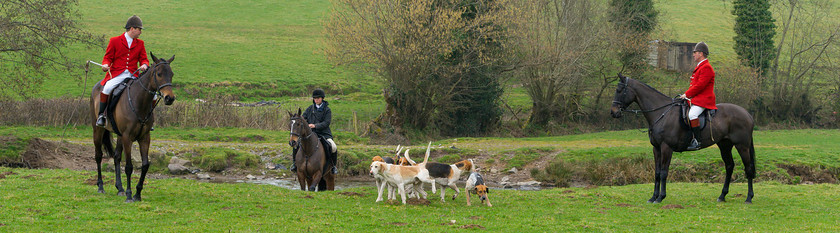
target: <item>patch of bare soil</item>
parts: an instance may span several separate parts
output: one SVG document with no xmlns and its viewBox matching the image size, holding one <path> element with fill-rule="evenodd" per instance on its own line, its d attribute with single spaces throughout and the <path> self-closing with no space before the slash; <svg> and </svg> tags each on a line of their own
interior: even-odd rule
<svg viewBox="0 0 840 233">
<path fill-rule="evenodd" d="M 663 209 L 683 209 L 685 208 L 681 205 L 675 204 L 670 204 L 666 205 L 660 208 Z"/>
<path fill-rule="evenodd" d="M 337 194 L 347 196 L 353 196 L 364 197 L 364 194 L 359 193 L 355 192 L 341 192 Z"/>
<path fill-rule="evenodd" d="M 32 138 L 22 156 L 22 163 L 29 168 L 40 168 L 61 169 L 63 168 L 75 170 L 95 170 L 96 166 L 94 158 L 94 150 L 92 146 L 86 146 L 63 142 L 57 142 L 49 141 L 38 138 Z M 103 158 L 103 163 L 106 161 Z"/>
<path fill-rule="evenodd" d="M 427 199 L 409 198 L 407 200 L 406 198 L 406 203 L 410 205 L 426 205 L 426 206 L 430 205 L 430 201 Z"/>
<path fill-rule="evenodd" d="M 485 229 L 485 227 L 479 225 L 473 224 L 467 224 L 469 225 L 464 225 L 459 227 L 459 228 L 464 229 Z"/>
</svg>

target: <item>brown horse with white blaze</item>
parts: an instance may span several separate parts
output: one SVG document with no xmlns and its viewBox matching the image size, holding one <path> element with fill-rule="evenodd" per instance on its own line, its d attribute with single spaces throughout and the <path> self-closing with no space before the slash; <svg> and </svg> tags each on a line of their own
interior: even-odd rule
<svg viewBox="0 0 840 233">
<path fill-rule="evenodd" d="M 105 127 L 97 127 L 95 123 L 97 119 L 100 93 L 103 87 L 98 83 L 93 88 L 90 100 L 90 116 L 93 121 L 93 136 L 95 148 L 95 158 L 97 165 L 97 184 L 99 193 L 105 193 L 103 186 L 101 167 L 103 148 L 113 158 L 115 166 L 115 185 L 120 196 L 126 195 L 126 202 L 141 201 L 141 193 L 147 172 L 150 165 L 148 154 L 150 143 L 150 136 L 149 132 L 154 123 L 154 116 L 153 112 L 156 106 L 155 96 L 162 96 L 165 105 L 171 105 L 175 100 L 175 95 L 173 91 L 171 82 L 174 75 L 170 66 L 174 56 L 167 60 L 158 58 L 151 54 L 154 63 L 151 68 L 142 74 L 135 80 L 130 81 L 113 109 L 113 116 L 109 118 L 108 122 Z M 131 155 L 132 142 L 138 142 L 142 162 L 141 169 L 141 175 L 136 186 L 136 193 L 131 197 L 131 177 L 133 170 Z M 125 157 L 126 190 L 122 186 L 120 164 L 124 151 Z M 116 151 L 115 151 L 112 144 L 112 133 L 118 133 Z M 117 124 L 115 129 L 111 123 L 111 118 Z"/>
<path fill-rule="evenodd" d="M 295 114 L 289 113 L 290 121 L 290 135 L 289 144 L 295 152 L 295 165 L 297 168 L 297 177 L 302 191 L 306 191 L 308 186 L 308 191 L 316 191 L 316 186 L 318 191 L 334 190 L 335 186 L 335 175 L 329 172 L 328 166 L 331 166 L 326 159 L 326 151 L 324 146 L 320 141 L 318 135 L 308 126 L 309 124 L 301 115 L 301 109 Z"/>
<path fill-rule="evenodd" d="M 660 203 L 666 196 L 666 182 L 673 152 L 681 152 L 686 150 L 690 141 L 690 131 L 681 128 L 679 105 L 683 103 L 665 95 L 644 83 L 619 75 L 619 81 L 611 109 L 612 117 L 619 118 L 629 105 L 634 102 L 638 104 L 649 126 L 649 138 L 652 145 L 655 162 L 655 186 L 653 196 L 647 201 L 653 203 Z M 748 192 L 745 203 L 750 203 L 754 195 L 753 190 L 753 180 L 755 176 L 755 153 L 752 134 L 754 123 L 752 116 L 743 108 L 734 104 L 722 103 L 717 105 L 718 110 L 712 121 L 703 130 L 698 140 L 703 148 L 717 144 L 726 169 L 726 175 L 724 185 L 718 201 L 724 202 L 729 189 L 734 167 L 732 152 L 733 146 L 737 149 L 743 163 L 748 185 Z"/>
</svg>

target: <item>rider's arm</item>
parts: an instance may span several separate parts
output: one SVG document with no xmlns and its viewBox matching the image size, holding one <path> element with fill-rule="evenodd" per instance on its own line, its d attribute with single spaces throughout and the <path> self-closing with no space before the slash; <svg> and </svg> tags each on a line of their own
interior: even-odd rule
<svg viewBox="0 0 840 233">
<path fill-rule="evenodd" d="M 114 44 L 114 40 L 109 40 L 109 42 L 104 55 L 103 58 L 102 62 L 101 62 L 104 67 L 110 67 L 110 65 L 113 61 L 115 56 L 115 52 L 116 48 Z"/>
</svg>

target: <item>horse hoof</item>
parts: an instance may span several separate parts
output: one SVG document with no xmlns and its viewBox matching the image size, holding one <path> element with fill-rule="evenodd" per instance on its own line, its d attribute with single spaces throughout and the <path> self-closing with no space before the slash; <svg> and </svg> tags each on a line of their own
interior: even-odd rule
<svg viewBox="0 0 840 233">
<path fill-rule="evenodd" d="M 125 192 L 120 191 L 120 192 L 117 193 L 118 196 L 126 196 Z"/>
<path fill-rule="evenodd" d="M 133 199 L 129 198 L 130 199 L 126 199 L 125 202 L 126 203 L 132 203 L 135 201 Z"/>
<path fill-rule="evenodd" d="M 135 196 L 133 199 L 138 202 L 142 201 L 142 198 L 138 196 Z"/>
<path fill-rule="evenodd" d="M 717 201 L 720 202 L 726 202 L 725 198 L 718 198 Z"/>
<path fill-rule="evenodd" d="M 745 204 L 752 204 L 752 201 L 751 200 L 747 200 L 746 202 L 745 200 Z"/>
<path fill-rule="evenodd" d="M 100 189 L 96 192 L 103 194 L 106 192 L 102 189 Z"/>
</svg>

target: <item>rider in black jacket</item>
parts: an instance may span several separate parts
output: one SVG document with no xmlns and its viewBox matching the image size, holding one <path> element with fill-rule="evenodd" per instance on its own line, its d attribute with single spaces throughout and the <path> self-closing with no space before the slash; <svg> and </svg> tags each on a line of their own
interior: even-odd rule
<svg viewBox="0 0 840 233">
<path fill-rule="evenodd" d="M 317 89 L 312 92 L 313 103 L 304 112 L 302 116 L 309 124 L 308 126 L 320 137 L 324 138 L 329 143 L 330 150 L 327 156 L 327 161 L 333 165 L 331 171 L 333 174 L 337 174 L 337 149 L 330 130 L 331 116 L 331 110 L 327 101 L 324 101 L 325 93 L 322 89 Z M 292 158 L 293 163 L 292 164 L 291 171 L 296 171 L 296 167 L 294 163 L 294 156 L 297 151 L 293 151 Z"/>
</svg>

